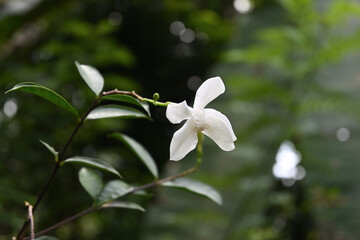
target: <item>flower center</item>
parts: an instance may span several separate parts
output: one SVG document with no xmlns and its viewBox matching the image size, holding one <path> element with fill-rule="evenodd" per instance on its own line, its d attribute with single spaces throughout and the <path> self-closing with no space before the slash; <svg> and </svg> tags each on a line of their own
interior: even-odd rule
<svg viewBox="0 0 360 240">
<path fill-rule="evenodd" d="M 206 116 L 204 111 L 202 110 L 195 110 L 193 111 L 192 112 L 191 119 L 193 120 L 195 124 L 195 128 L 192 130 L 195 132 L 203 131 L 209 127 L 205 122 L 205 118 Z"/>
</svg>

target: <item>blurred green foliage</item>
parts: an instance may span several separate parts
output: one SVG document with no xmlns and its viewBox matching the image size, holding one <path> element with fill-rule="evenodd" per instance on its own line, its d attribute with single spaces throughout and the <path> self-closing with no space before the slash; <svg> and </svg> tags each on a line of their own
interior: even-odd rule
<svg viewBox="0 0 360 240">
<path fill-rule="evenodd" d="M 157 189 L 142 206 L 146 206 L 147 212 L 107 209 L 90 214 L 51 233 L 63 239 L 225 239 L 269 240 L 274 239 L 356 239 L 360 233 L 357 226 L 359 191 L 358 162 L 360 138 L 359 118 L 360 4 L 351 0 L 317 1 L 305 0 L 253 1 L 253 9 L 247 14 L 236 13 L 232 1 L 201 1 L 181 0 L 147 1 L 138 0 L 74 1 L 42 0 L 30 10 L 22 13 L 12 13 L 7 7 L 11 1 L 0 1 L 3 9 L 0 21 L 0 88 L 3 93 L 19 82 L 33 81 L 60 92 L 82 115 L 94 96 L 79 76 L 74 61 L 95 66 L 104 74 L 106 89 L 135 90 L 143 96 L 150 97 L 157 91 L 160 95 L 160 101 L 193 101 L 194 88 L 190 77 L 196 76 L 204 80 L 208 77 L 219 75 L 224 81 L 227 89 L 224 95 L 211 104 L 229 117 L 238 138 L 235 152 L 224 153 L 210 141 L 205 141 L 203 166 L 193 177 L 212 185 L 223 194 L 224 205 L 220 207 L 197 196 L 171 189 Z M 8 239 L 17 232 L 26 214 L 24 201 L 34 202 L 52 167 L 52 156 L 38 140 L 41 139 L 60 150 L 74 126 L 74 121 L 67 113 L 40 99 L 27 94 L 0 94 L 0 161 L 0 239 Z M 194 154 L 190 155 L 180 163 L 168 163 L 168 148 L 171 136 L 176 127 L 170 126 L 164 116 L 164 109 L 151 108 L 155 122 L 118 120 L 88 121 L 75 139 L 68 154 L 102 158 L 114 164 L 128 181 L 142 184 L 152 180 L 151 175 L 128 149 L 105 135 L 115 131 L 123 132 L 142 143 L 155 159 L 163 175 L 169 175 L 193 165 Z M 77 167 L 63 168 L 35 215 L 37 231 L 85 209 L 92 202 L 77 180 Z M 301 165 L 306 169 L 306 177 L 287 188 L 273 176 L 272 169 L 280 143 L 286 139 L 293 142 L 302 155 Z M 195 41 L 187 43 L 169 32 L 170 23 L 180 21 L 195 33 Z M 341 127 L 351 132 L 350 139 L 342 141 L 338 134 Z M 110 180 L 111 176 L 104 174 L 104 178 Z"/>
</svg>

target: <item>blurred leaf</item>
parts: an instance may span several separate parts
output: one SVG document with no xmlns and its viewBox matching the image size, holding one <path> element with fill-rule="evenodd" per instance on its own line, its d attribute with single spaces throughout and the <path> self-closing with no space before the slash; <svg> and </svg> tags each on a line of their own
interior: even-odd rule
<svg viewBox="0 0 360 240">
<path fill-rule="evenodd" d="M 58 238 L 50 236 L 42 236 L 40 237 L 34 239 L 36 240 L 60 240 Z"/>
<path fill-rule="evenodd" d="M 63 34 L 64 34 L 75 37 L 81 39 L 85 38 L 92 34 L 93 34 L 94 28 L 94 26 L 87 22 L 75 19 L 69 19 L 68 21 L 64 21 L 63 24 L 61 24 L 59 31 L 60 32 Z"/>
<path fill-rule="evenodd" d="M 178 188 L 186 190 L 206 197 L 218 204 L 222 206 L 222 198 L 220 194 L 213 188 L 210 186 L 206 184 L 192 179 L 186 178 L 180 178 L 173 181 L 163 183 L 162 186 Z"/>
<path fill-rule="evenodd" d="M 7 93 L 17 90 L 25 92 L 31 93 L 40 97 L 41 97 L 73 114 L 77 119 L 80 122 L 80 118 L 78 112 L 74 109 L 72 105 L 67 102 L 62 96 L 52 90 L 41 85 L 37 83 L 29 82 L 24 82 L 16 85 L 11 89 L 6 92 Z"/>
<path fill-rule="evenodd" d="M 79 180 L 81 184 L 84 188 L 90 195 L 92 198 L 96 199 L 96 198 L 101 191 L 103 186 L 103 183 L 101 177 L 93 170 L 89 168 L 84 167 L 80 169 L 78 176 Z"/>
<path fill-rule="evenodd" d="M 96 53 L 94 56 L 94 61 L 98 63 L 105 64 L 114 64 L 123 66 L 129 68 L 134 66 L 136 61 L 135 62 L 136 59 L 132 52 L 125 46 L 120 44 L 116 41 L 112 41 L 108 39 L 103 39 L 102 43 L 98 45 L 97 44 Z M 111 52 L 111 54 L 104 54 L 104 52 Z"/>
<path fill-rule="evenodd" d="M 121 179 L 121 176 L 119 172 L 109 164 L 106 162 L 105 162 L 95 159 L 87 157 L 82 157 L 78 156 L 80 157 L 75 157 L 69 158 L 63 161 L 61 164 L 62 165 L 66 163 L 72 163 L 79 164 L 92 167 L 104 171 L 112 173 L 120 177 Z"/>
<path fill-rule="evenodd" d="M 94 119 L 111 118 L 115 117 L 126 118 L 149 118 L 144 113 L 139 110 L 132 108 L 122 106 L 112 105 L 105 105 L 97 108 L 90 112 L 86 119 Z"/>
<path fill-rule="evenodd" d="M 102 76 L 98 70 L 91 66 L 79 64 L 77 61 L 75 63 L 79 72 L 81 76 L 87 84 L 96 95 L 99 95 L 101 92 L 103 88 L 104 84 L 104 80 Z"/>
<path fill-rule="evenodd" d="M 55 162 L 59 161 L 58 160 L 58 152 L 51 146 L 45 142 L 41 140 L 38 140 L 54 155 L 55 159 Z"/>
<path fill-rule="evenodd" d="M 332 25 L 339 24 L 343 24 L 344 21 L 348 20 L 349 17 L 353 16 L 360 17 L 360 6 L 354 2 L 339 0 L 341 1 L 335 1 L 330 5 L 329 9 L 325 13 L 323 19 L 327 24 L 334 24 Z"/>
<path fill-rule="evenodd" d="M 333 61 L 337 61 L 347 54 L 353 52 L 359 51 L 360 46 L 359 45 L 360 31 L 357 31 L 349 36 L 343 37 L 336 36 L 332 38 L 329 38 L 326 45 L 318 50 L 316 55 L 311 61 L 315 68 L 320 68 L 319 67 L 330 63 Z"/>
<path fill-rule="evenodd" d="M 140 107 L 146 111 L 149 116 L 150 116 L 150 111 L 149 106 L 146 102 L 142 102 L 138 100 L 133 97 L 125 95 L 108 95 L 103 97 L 102 98 L 102 99 L 107 100 L 117 101 L 125 103 L 129 103 L 137 106 Z"/>
<path fill-rule="evenodd" d="M 131 202 L 115 201 L 114 202 L 106 203 L 102 205 L 102 208 L 108 208 L 112 207 L 119 208 L 124 208 L 138 210 L 144 212 L 145 212 L 145 209 L 136 203 Z"/>
<path fill-rule="evenodd" d="M 154 160 L 147 150 L 139 143 L 135 140 L 128 136 L 124 134 L 116 133 L 115 133 L 108 135 L 121 141 L 136 154 L 139 159 L 143 162 L 150 171 L 155 178 L 158 178 L 158 170 Z"/>
<path fill-rule="evenodd" d="M 97 199 L 97 204 L 95 205 L 99 206 L 102 204 L 116 199 L 127 194 L 128 193 L 133 190 L 133 187 L 122 181 L 118 180 L 114 180 L 107 183 L 99 195 Z"/>
</svg>

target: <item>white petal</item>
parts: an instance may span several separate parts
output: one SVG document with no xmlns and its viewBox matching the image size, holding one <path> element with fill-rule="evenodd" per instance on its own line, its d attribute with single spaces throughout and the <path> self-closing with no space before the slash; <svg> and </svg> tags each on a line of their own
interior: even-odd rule
<svg viewBox="0 0 360 240">
<path fill-rule="evenodd" d="M 194 127 L 195 127 L 192 121 L 187 121 L 179 130 L 174 133 L 170 146 L 170 160 L 178 161 L 185 157 L 188 153 L 196 147 L 198 141 L 197 134 L 197 133 L 193 131 Z"/>
<path fill-rule="evenodd" d="M 227 117 L 218 111 L 213 109 L 204 109 L 206 115 L 205 118 L 205 122 L 208 126 L 208 128 L 203 131 L 203 133 L 212 139 L 219 147 L 225 151 L 230 151 L 234 149 L 235 147 L 233 142 L 237 139 L 234 133 L 230 122 Z"/>
<path fill-rule="evenodd" d="M 225 91 L 225 87 L 223 82 L 220 77 L 215 77 L 207 80 L 199 87 L 196 93 L 195 99 L 194 102 L 194 109 L 203 109 L 206 105 Z"/>
<path fill-rule="evenodd" d="M 190 118 L 191 114 L 191 110 L 192 108 L 187 105 L 186 101 L 183 101 L 183 102 L 176 104 L 178 103 L 171 103 L 167 106 L 166 115 L 166 116 L 170 122 L 175 124 L 178 123 L 179 123 L 185 119 L 186 119 Z"/>
</svg>

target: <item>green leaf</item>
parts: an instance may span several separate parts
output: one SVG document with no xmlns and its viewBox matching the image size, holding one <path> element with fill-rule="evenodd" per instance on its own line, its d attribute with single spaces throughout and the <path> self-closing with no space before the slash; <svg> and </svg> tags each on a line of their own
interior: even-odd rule
<svg viewBox="0 0 360 240">
<path fill-rule="evenodd" d="M 113 133 L 108 136 L 113 137 L 121 141 L 136 154 L 136 155 L 146 166 L 150 171 L 155 178 L 158 178 L 158 170 L 154 160 L 146 149 L 139 143 L 130 137 L 124 134 L 117 133 Z"/>
<path fill-rule="evenodd" d="M 220 194 L 213 188 L 210 186 L 206 184 L 192 179 L 186 178 L 180 178 L 173 181 L 163 183 L 162 186 L 171 187 L 173 187 L 187 190 L 206 197 L 218 204 L 222 206 L 222 198 Z"/>
<path fill-rule="evenodd" d="M 96 119 L 111 118 L 115 117 L 126 118 L 148 118 L 147 115 L 140 111 L 136 109 L 126 107 L 122 106 L 112 105 L 105 105 L 97 108 L 90 112 L 86 119 Z"/>
<path fill-rule="evenodd" d="M 55 159 L 55 162 L 59 161 L 58 160 L 58 152 L 51 146 L 45 142 L 41 140 L 38 140 L 54 155 Z"/>
<path fill-rule="evenodd" d="M 150 112 L 149 105 L 145 102 L 143 102 L 138 100 L 133 97 L 125 95 L 113 94 L 115 95 L 108 95 L 101 98 L 104 100 L 108 100 L 117 101 L 125 103 L 129 103 L 137 106 L 142 108 L 143 109 L 147 112 L 148 116 L 150 116 Z"/>
<path fill-rule="evenodd" d="M 138 210 L 144 212 L 145 212 L 145 209 L 136 203 L 130 202 L 118 201 L 114 201 L 112 202 L 106 203 L 102 205 L 102 208 L 107 208 L 111 207 L 120 208 L 124 208 Z"/>
<path fill-rule="evenodd" d="M 98 70 L 91 66 L 87 65 L 83 65 L 79 63 L 76 61 L 75 63 L 79 72 L 81 76 L 93 92 L 97 95 L 99 95 L 101 92 L 103 88 L 104 84 L 104 80 L 102 76 Z"/>
<path fill-rule="evenodd" d="M 35 240 L 60 240 L 58 238 L 50 236 L 43 236 L 35 238 Z"/>
<path fill-rule="evenodd" d="M 97 199 L 97 206 L 103 205 L 102 204 L 116 199 L 127 194 L 133 190 L 133 187 L 122 181 L 118 180 L 114 180 L 107 183 L 99 195 Z"/>
<path fill-rule="evenodd" d="M 65 160 L 60 164 L 62 165 L 68 163 L 72 163 L 79 164 L 92 167 L 104 171 L 112 173 L 120 177 L 122 177 L 121 176 L 117 170 L 109 164 L 106 162 L 105 162 L 95 159 L 87 157 L 82 157 L 78 156 L 80 157 L 75 157 L 69 158 Z"/>
<path fill-rule="evenodd" d="M 96 199 L 98 195 L 101 191 L 103 186 L 103 183 L 101 177 L 93 170 L 89 168 L 84 167 L 82 168 L 81 168 L 78 174 L 78 177 L 81 184 L 84 188 L 90 195 L 92 198 Z"/>
<path fill-rule="evenodd" d="M 60 95 L 52 90 L 41 85 L 36 83 L 30 82 L 24 82 L 16 85 L 11 89 L 6 92 L 7 93 L 17 90 L 34 94 L 62 108 L 71 113 L 75 116 L 78 121 L 80 121 L 80 118 L 78 113 L 71 104 L 70 104 Z"/>
</svg>

